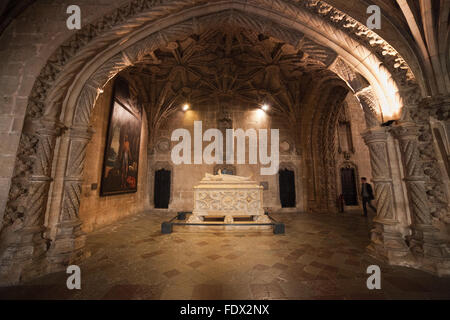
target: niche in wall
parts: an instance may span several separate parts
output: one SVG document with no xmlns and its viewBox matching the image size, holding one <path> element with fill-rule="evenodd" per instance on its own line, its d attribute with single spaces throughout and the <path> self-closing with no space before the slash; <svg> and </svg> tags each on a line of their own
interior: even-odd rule
<svg viewBox="0 0 450 320">
<path fill-rule="evenodd" d="M 356 181 L 356 173 L 354 168 L 348 166 L 340 169 L 341 173 L 341 184 L 342 194 L 344 199 L 345 205 L 349 206 L 358 205 L 358 199 Z"/>
<path fill-rule="evenodd" d="M 171 170 L 167 170 L 163 168 L 155 171 L 154 194 L 154 202 L 155 208 L 168 208 L 170 199 L 171 183 Z"/>
<path fill-rule="evenodd" d="M 295 175 L 294 171 L 286 168 L 279 170 L 279 188 L 281 207 L 284 208 L 291 208 L 296 207 L 296 202 L 295 179 Z"/>
</svg>

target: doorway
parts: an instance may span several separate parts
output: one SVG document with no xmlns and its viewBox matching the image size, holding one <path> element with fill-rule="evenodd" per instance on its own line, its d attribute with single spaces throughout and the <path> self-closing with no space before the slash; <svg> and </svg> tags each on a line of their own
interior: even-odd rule
<svg viewBox="0 0 450 320">
<path fill-rule="evenodd" d="M 296 207 L 296 203 L 295 180 L 295 176 L 294 171 L 287 169 L 283 169 L 279 171 L 279 187 L 281 207 L 284 208 L 291 208 Z"/>
<path fill-rule="evenodd" d="M 155 171 L 154 194 L 154 200 L 155 208 L 168 208 L 170 198 L 171 180 L 171 170 L 160 169 L 160 170 Z"/>
<path fill-rule="evenodd" d="M 341 168 L 341 182 L 342 192 L 345 204 L 346 206 L 358 205 L 357 194 L 356 180 L 355 169 L 353 168 Z"/>
</svg>

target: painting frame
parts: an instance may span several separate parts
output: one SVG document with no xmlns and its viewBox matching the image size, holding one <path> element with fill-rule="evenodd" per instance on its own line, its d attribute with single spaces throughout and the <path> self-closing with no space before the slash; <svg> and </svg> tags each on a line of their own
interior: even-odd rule
<svg viewBox="0 0 450 320">
<path fill-rule="evenodd" d="M 110 104 L 108 123 L 106 135 L 101 176 L 100 193 L 101 197 L 124 194 L 136 193 L 138 186 L 139 164 L 142 123 L 142 115 L 138 107 L 131 97 L 129 88 L 129 84 L 127 80 L 119 76 L 114 81 Z"/>
</svg>

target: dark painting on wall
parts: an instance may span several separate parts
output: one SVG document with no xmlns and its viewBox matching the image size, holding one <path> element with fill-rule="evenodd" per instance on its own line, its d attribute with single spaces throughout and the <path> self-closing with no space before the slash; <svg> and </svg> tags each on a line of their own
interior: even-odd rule
<svg viewBox="0 0 450 320">
<path fill-rule="evenodd" d="M 111 109 L 105 150 L 102 175 L 100 195 L 103 196 L 135 192 L 137 191 L 139 155 L 140 147 L 141 123 L 141 114 L 136 105 L 131 98 L 128 83 L 125 79 L 119 77 L 115 80 L 111 105 Z"/>
</svg>

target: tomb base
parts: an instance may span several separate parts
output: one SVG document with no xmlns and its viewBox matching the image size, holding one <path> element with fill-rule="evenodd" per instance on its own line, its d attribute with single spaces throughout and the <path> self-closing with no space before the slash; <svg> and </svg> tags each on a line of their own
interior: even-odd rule
<svg viewBox="0 0 450 320">
<path fill-rule="evenodd" d="M 189 223 L 204 223 L 206 218 L 223 217 L 223 224 L 230 224 L 236 223 L 235 219 L 239 219 L 242 217 L 246 217 L 250 218 L 249 224 L 271 223 L 270 218 L 264 213 L 263 206 L 263 187 L 259 185 L 254 181 L 201 181 L 200 184 L 194 187 L 194 209 L 187 221 Z"/>
</svg>

